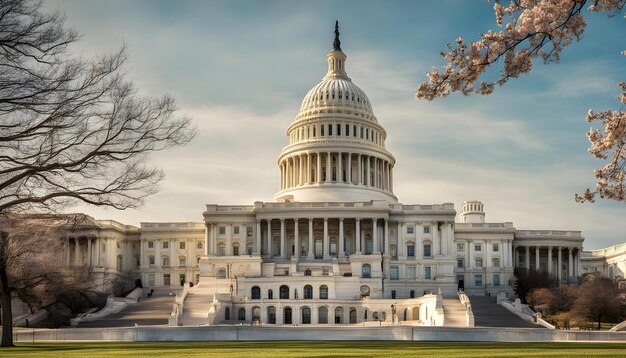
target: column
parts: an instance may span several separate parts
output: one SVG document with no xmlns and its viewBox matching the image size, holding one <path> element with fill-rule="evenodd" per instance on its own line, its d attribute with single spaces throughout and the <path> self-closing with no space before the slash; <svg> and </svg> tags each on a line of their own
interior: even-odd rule
<svg viewBox="0 0 626 358">
<path fill-rule="evenodd" d="M 552 246 L 549 246 L 548 249 L 548 270 L 547 270 L 550 275 L 551 275 L 553 270 L 552 259 Z"/>
<path fill-rule="evenodd" d="M 404 222 L 397 221 L 397 245 L 398 257 L 405 260 L 407 259 L 406 246 L 406 244 L 404 238 L 406 231 Z M 415 246 L 414 248 L 414 255 L 415 253 Z"/>
<path fill-rule="evenodd" d="M 155 240 L 155 266 L 157 267 L 161 267 L 162 265 L 161 255 L 160 250 L 162 245 L 161 240 Z M 172 257 L 171 256 L 170 261 L 171 265 L 173 266 L 173 262 L 174 258 Z M 156 278 L 155 276 L 155 280 L 159 280 Z M 110 254 L 107 255 L 110 256 Z"/>
<path fill-rule="evenodd" d="M 78 238 L 74 238 L 75 245 L 74 256 L 74 264 L 75 266 L 79 266 L 80 265 L 79 258 L 79 246 L 80 248 L 79 240 Z"/>
<path fill-rule="evenodd" d="M 351 152 L 348 153 L 348 157 L 347 170 L 348 174 L 347 178 L 349 183 L 352 184 L 352 167 Z"/>
<path fill-rule="evenodd" d="M 294 222 L 294 257 L 297 258 L 299 257 L 300 253 L 299 234 L 299 219 L 295 217 Z"/>
<path fill-rule="evenodd" d="M 174 239 L 170 239 L 169 247 L 170 249 L 170 266 L 179 266 L 174 262 L 177 262 L 178 259 L 176 253 L 176 240 Z"/>
<path fill-rule="evenodd" d="M 573 277 L 573 262 L 572 247 L 568 247 L 568 281 L 570 277 Z"/>
<path fill-rule="evenodd" d="M 525 269 L 528 270 L 530 269 L 530 248 L 531 247 L 527 246 L 525 248 Z"/>
<path fill-rule="evenodd" d="M 262 249 L 261 224 L 261 220 L 257 218 L 256 231 L 256 244 L 254 248 L 254 255 L 261 255 Z"/>
<path fill-rule="evenodd" d="M 360 219 L 358 218 L 356 219 L 355 220 L 355 227 L 356 225 L 355 232 L 355 239 L 356 249 L 355 253 L 356 255 L 360 255 L 361 253 L 361 238 Z"/>
<path fill-rule="evenodd" d="M 328 218 L 324 218 L 323 237 L 323 259 L 328 259 L 329 255 L 329 246 L 328 227 Z"/>
<path fill-rule="evenodd" d="M 308 152 L 306 156 L 307 158 L 307 174 L 306 176 L 307 180 L 307 184 L 308 184 L 312 183 L 313 179 L 311 175 L 311 154 L 309 153 Z"/>
<path fill-rule="evenodd" d="M 267 256 L 271 258 L 272 256 L 272 238 L 271 223 L 271 219 L 267 219 L 267 243 L 266 241 L 267 249 L 267 253 L 266 251 Z"/>
<path fill-rule="evenodd" d="M 102 264 L 100 264 L 101 258 L 101 252 L 102 248 L 101 247 L 101 239 L 99 236 L 96 240 L 96 246 L 97 244 L 96 251 L 96 255 L 97 265 L 98 267 Z M 141 246 L 144 251 L 141 258 L 142 262 L 146 263 L 145 262 L 145 246 Z M 145 245 L 145 240 L 144 243 Z"/>
<path fill-rule="evenodd" d="M 357 156 L 357 167 L 358 171 L 357 176 L 357 184 L 362 184 L 362 156 L 363 155 L 359 154 Z"/>
<path fill-rule="evenodd" d="M 316 162 L 317 166 L 316 177 L 316 181 L 318 184 L 321 183 L 322 174 L 321 159 L 320 152 L 316 153 Z"/>
<path fill-rule="evenodd" d="M 284 258 L 286 257 L 285 252 L 285 219 L 280 219 L 280 255 L 278 255 L 282 258 Z"/>
<path fill-rule="evenodd" d="M 540 269 L 540 248 L 538 245 L 535 249 L 536 263 L 535 268 L 538 272 Z"/>
<path fill-rule="evenodd" d="M 469 240 L 467 241 L 468 253 L 468 259 L 469 261 L 466 266 L 468 268 L 474 268 L 474 261 L 472 253 L 473 252 L 472 248 L 473 242 L 473 240 Z"/>
<path fill-rule="evenodd" d="M 365 186 L 371 186 L 370 179 L 371 181 L 370 170 L 370 157 L 368 156 L 366 156 L 366 177 L 364 181 Z"/>
<path fill-rule="evenodd" d="M 337 155 L 338 169 L 337 178 L 337 182 L 342 183 L 343 183 L 343 165 L 342 160 L 343 160 L 341 151 Z"/>
<path fill-rule="evenodd" d="M 139 264 L 140 268 L 143 267 L 145 259 L 145 240 L 141 239 L 140 240 L 140 260 Z M 100 252 L 99 244 L 99 238 L 96 238 L 96 242 L 95 244 L 96 248 L 95 252 L 96 256 L 96 261 L 94 266 L 99 266 L 99 250 Z"/>
<path fill-rule="evenodd" d="M 431 227 L 433 246 L 433 253 L 432 251 L 433 256 L 440 254 L 440 246 L 439 237 L 438 222 L 435 221 Z"/>
<path fill-rule="evenodd" d="M 390 163 L 390 181 L 389 190 L 393 192 L 393 170 L 392 170 L 393 168 Z"/>
<path fill-rule="evenodd" d="M 344 220 L 343 218 L 339 218 L 339 257 L 345 257 L 345 252 L 344 233 Z"/>
<path fill-rule="evenodd" d="M 91 243 L 92 239 L 90 236 L 88 239 L 87 237 L 87 266 L 91 267 L 92 265 L 92 247 Z"/>
<path fill-rule="evenodd" d="M 228 256 L 232 256 L 233 254 L 232 236 L 233 232 L 233 224 L 231 223 L 227 226 L 226 255 Z"/>
<path fill-rule="evenodd" d="M 380 254 L 380 248 L 378 243 L 377 230 L 377 218 L 373 218 L 372 221 L 372 231 L 373 249 L 373 253 L 377 253 Z"/>
<path fill-rule="evenodd" d="M 309 223 L 308 232 L 308 258 L 313 260 L 314 256 L 314 247 L 313 226 L 313 218 L 309 218 L 308 221 L 309 219 L 308 225 Z"/>
<path fill-rule="evenodd" d="M 414 226 L 415 242 L 415 258 L 417 261 L 418 257 L 420 257 L 419 253 L 423 254 L 423 243 L 422 239 L 423 233 L 423 227 L 421 223 L 417 222 Z"/>
<path fill-rule="evenodd" d="M 562 255 L 561 248 L 559 245 L 558 250 L 558 256 L 557 265 L 558 263 L 557 271 L 558 281 L 560 285 L 562 278 Z"/>
<path fill-rule="evenodd" d="M 280 188 L 281 190 L 284 189 L 284 184 L 283 186 L 284 180 L 284 167 L 282 161 L 280 164 Z"/>
<path fill-rule="evenodd" d="M 331 162 L 331 155 L 329 151 L 327 154 L 326 177 L 326 178 L 325 182 L 329 182 L 332 180 L 330 180 L 332 175 Z"/>
<path fill-rule="evenodd" d="M 388 219 L 383 219 L 384 223 L 384 231 L 383 235 L 384 245 L 384 253 L 389 256 L 391 254 L 390 251 L 390 247 L 388 227 Z"/>
<path fill-rule="evenodd" d="M 578 247 L 576 253 L 576 277 L 581 276 L 581 271 L 582 271 L 580 259 L 581 255 L 582 247 Z"/>
<path fill-rule="evenodd" d="M 210 228 L 211 224 L 209 223 L 205 223 L 205 234 L 204 251 L 204 255 L 207 256 L 211 254 L 210 249 L 209 243 L 210 233 Z"/>
</svg>

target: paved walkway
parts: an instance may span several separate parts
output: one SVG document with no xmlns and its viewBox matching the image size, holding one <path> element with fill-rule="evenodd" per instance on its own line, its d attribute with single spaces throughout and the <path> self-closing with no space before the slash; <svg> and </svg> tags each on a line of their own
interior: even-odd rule
<svg viewBox="0 0 626 358">
<path fill-rule="evenodd" d="M 452 296 L 448 297 L 444 297 L 443 300 L 444 322 L 444 326 L 449 327 L 466 327 L 466 318 L 465 314 L 466 310 L 459 300 L 458 296 Z"/>
<path fill-rule="evenodd" d="M 169 316 L 172 310 L 175 296 L 168 296 L 143 297 L 136 303 L 130 303 L 126 308 L 119 312 L 108 316 L 102 319 L 96 321 L 80 323 L 78 327 L 126 327 L 138 325 L 140 326 L 149 325 L 167 325 Z"/>
<path fill-rule="evenodd" d="M 543 326 L 533 324 L 523 320 L 502 306 L 497 304 L 495 297 L 491 297 L 469 296 L 475 320 L 475 327 L 505 327 L 528 328 L 544 328 Z"/>
</svg>

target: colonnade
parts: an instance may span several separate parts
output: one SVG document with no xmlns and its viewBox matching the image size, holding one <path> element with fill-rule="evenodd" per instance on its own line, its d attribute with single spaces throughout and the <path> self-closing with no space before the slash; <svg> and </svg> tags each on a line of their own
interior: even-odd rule
<svg viewBox="0 0 626 358">
<path fill-rule="evenodd" d="M 64 261 L 67 266 L 73 265 L 76 266 L 86 265 L 91 267 L 108 266 L 107 253 L 113 250 L 108 246 L 112 245 L 113 240 L 108 240 L 98 237 L 84 237 L 80 238 L 67 238 Z M 103 242 L 105 245 L 104 252 L 100 249 Z"/>
<path fill-rule="evenodd" d="M 344 183 L 374 187 L 382 190 L 393 191 L 393 165 L 390 161 L 374 156 L 357 153 L 345 152 L 312 152 L 298 154 L 284 158 L 279 164 L 280 170 L 280 186 L 282 190 L 304 185 L 334 183 Z"/>
<path fill-rule="evenodd" d="M 522 268 L 529 270 L 532 268 L 537 271 L 542 270 L 561 279 L 563 278 L 563 261 L 567 260 L 567 278 L 572 277 L 576 277 L 581 274 L 580 261 L 580 256 L 582 248 L 578 246 L 548 246 L 526 245 L 522 245 L 514 247 L 515 257 L 515 267 Z M 531 265 L 531 260 L 534 256 L 534 265 Z M 556 271 L 555 268 L 555 255 L 554 251 L 556 251 Z M 524 258 L 522 264 L 521 257 L 522 253 Z M 567 250 L 567 257 L 564 256 Z M 542 256 L 544 260 L 542 266 Z"/>
</svg>

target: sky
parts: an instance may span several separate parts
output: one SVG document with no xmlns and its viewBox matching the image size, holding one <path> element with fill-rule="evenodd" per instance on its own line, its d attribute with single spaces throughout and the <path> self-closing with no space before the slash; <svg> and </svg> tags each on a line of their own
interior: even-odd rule
<svg viewBox="0 0 626 358">
<path fill-rule="evenodd" d="M 340 20 L 341 48 L 347 55 L 346 70 L 353 81 L 368 95 L 375 114 L 388 133 L 386 145 L 397 160 L 394 170 L 394 193 L 403 204 L 428 204 L 452 202 L 459 213 L 464 200 L 480 200 L 485 204 L 486 222 L 513 222 L 517 229 L 582 230 L 586 249 L 595 249 L 626 242 L 626 204 L 600 200 L 593 204 L 575 204 L 572 195 L 594 185 L 593 170 L 605 165 L 588 154 L 589 143 L 585 134 L 590 125 L 584 120 L 588 109 L 603 110 L 620 108 L 618 82 L 626 79 L 626 56 L 619 55 L 626 47 L 626 20 L 620 15 L 610 18 L 600 14 L 585 13 L 588 26 L 581 41 L 563 50 L 559 64 L 534 63 L 533 71 L 497 89 L 491 96 L 463 96 L 457 94 L 430 102 L 415 99 L 414 91 L 432 67 L 445 65 L 439 53 L 459 36 L 470 42 L 490 29 L 497 30 L 491 4 L 484 1 L 238 1 L 44 0 L 44 8 L 66 13 L 66 24 L 82 33 L 82 39 L 71 48 L 79 56 L 92 57 L 118 50 L 124 43 L 130 55 L 125 71 L 144 96 L 174 95 L 181 115 L 191 116 L 199 134 L 190 145 L 151 156 L 150 163 L 165 170 L 167 176 L 160 186 L 160 192 L 148 198 L 141 208 L 122 211 L 84 206 L 67 209 L 134 225 L 149 221 L 201 221 L 205 204 L 250 205 L 257 201 L 272 201 L 279 185 L 278 153 L 287 143 L 286 128 L 296 116 L 305 93 L 322 79 L 326 71 L 326 54 L 331 48 L 335 20 Z"/>
</svg>

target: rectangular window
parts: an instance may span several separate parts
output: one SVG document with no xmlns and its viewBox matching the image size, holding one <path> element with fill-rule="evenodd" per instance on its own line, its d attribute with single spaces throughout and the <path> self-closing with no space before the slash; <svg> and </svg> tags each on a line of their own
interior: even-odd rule
<svg viewBox="0 0 626 358">
<path fill-rule="evenodd" d="M 496 286 L 500 286 L 500 278 L 498 274 L 494 274 L 493 277 L 493 286 L 498 287 Z"/>
<path fill-rule="evenodd" d="M 332 136 L 333 134 L 332 128 L 332 124 L 328 124 L 328 136 Z"/>
<path fill-rule="evenodd" d="M 369 140 L 369 128 L 366 128 L 366 140 Z"/>
<path fill-rule="evenodd" d="M 197 241 L 196 248 L 198 249 L 202 249 L 203 247 L 203 242 L 201 241 Z"/>
<path fill-rule="evenodd" d="M 464 259 L 457 259 L 457 268 L 464 268 Z"/>
<path fill-rule="evenodd" d="M 341 125 L 339 124 L 337 124 L 337 136 L 341 136 Z"/>
<path fill-rule="evenodd" d="M 163 285 L 165 286 L 169 286 L 171 282 L 171 279 L 170 274 L 164 274 L 163 277 Z"/>
<path fill-rule="evenodd" d="M 236 235 L 239 235 L 240 231 L 240 227 L 238 226 L 234 226 L 234 232 L 232 232 Z"/>
<path fill-rule="evenodd" d="M 182 287 L 186 281 L 185 276 L 184 274 L 180 274 L 179 276 L 180 284 Z"/>
<path fill-rule="evenodd" d="M 390 266 L 390 280 L 398 280 L 399 278 L 399 271 L 398 266 Z"/>
<path fill-rule="evenodd" d="M 184 250 L 186 247 L 186 242 L 182 241 L 179 244 L 179 249 Z"/>
<path fill-rule="evenodd" d="M 233 249 L 233 256 L 239 256 L 239 246 L 234 246 Z"/>
<path fill-rule="evenodd" d="M 475 244 L 474 250 L 477 252 L 480 252 L 481 250 L 481 245 L 479 244 Z"/>
<path fill-rule="evenodd" d="M 253 248 L 252 246 L 248 246 L 247 249 L 247 255 L 252 255 L 253 253 Z"/>
<path fill-rule="evenodd" d="M 499 244 L 493 244 L 493 252 L 498 252 L 499 250 Z"/>
<path fill-rule="evenodd" d="M 415 249 L 414 245 L 407 245 L 407 256 L 410 257 L 415 257 Z"/>
<path fill-rule="evenodd" d="M 476 275 L 475 278 L 475 286 L 480 287 L 484 286 L 483 285 L 483 279 L 482 275 Z"/>
<path fill-rule="evenodd" d="M 415 270 L 415 266 L 407 266 L 406 269 L 406 279 L 409 280 L 415 280 L 415 275 L 416 271 Z"/>
<path fill-rule="evenodd" d="M 155 274 L 148 274 L 148 285 L 150 286 L 154 286 L 155 284 Z"/>
<path fill-rule="evenodd" d="M 430 232 L 430 226 L 424 226 L 423 231 L 425 234 L 431 233 Z"/>
<path fill-rule="evenodd" d="M 222 246 L 218 246 L 218 256 L 225 256 L 225 246 L 221 245 Z"/>
<path fill-rule="evenodd" d="M 337 246 L 336 244 L 336 240 L 332 239 L 334 240 L 330 240 L 330 255 L 332 256 L 336 255 Z"/>
<path fill-rule="evenodd" d="M 169 242 L 167 241 L 163 241 L 162 244 L 162 248 L 164 249 L 168 249 L 169 247 Z"/>
<path fill-rule="evenodd" d="M 247 232 L 247 237 L 252 237 L 253 235 L 253 226 L 247 226 L 246 230 Z"/>
<path fill-rule="evenodd" d="M 322 124 L 320 127 L 320 136 L 323 136 L 321 137 L 325 136 L 324 130 L 324 126 Z"/>
<path fill-rule="evenodd" d="M 149 263 L 150 265 L 154 265 L 155 263 L 155 257 L 153 256 L 149 256 Z"/>
<path fill-rule="evenodd" d="M 179 266 L 186 266 L 186 258 L 184 257 L 180 257 L 179 260 Z"/>
<path fill-rule="evenodd" d="M 476 259 L 475 262 L 475 267 L 477 268 L 481 268 L 483 267 L 483 263 L 482 259 Z"/>
<path fill-rule="evenodd" d="M 350 126 L 351 125 L 347 124 L 345 126 L 345 134 L 346 136 L 350 136 Z"/>
<path fill-rule="evenodd" d="M 423 256 L 426 257 L 430 257 L 431 255 L 431 246 L 430 244 L 426 244 L 424 245 Z"/>
<path fill-rule="evenodd" d="M 360 127 L 360 138 L 363 139 L 364 137 L 364 128 L 362 127 Z"/>
<path fill-rule="evenodd" d="M 148 248 L 150 249 L 154 248 L 154 242 L 150 241 L 148 243 Z"/>
<path fill-rule="evenodd" d="M 414 232 L 414 227 L 412 226 L 407 226 L 407 228 L 406 233 L 409 234 L 413 234 Z"/>
<path fill-rule="evenodd" d="M 313 129 L 313 136 L 315 139 L 316 135 L 316 126 L 314 126 Z"/>
<path fill-rule="evenodd" d="M 429 266 L 425 266 L 424 269 L 424 279 L 426 279 L 430 280 L 431 278 L 431 267 Z"/>
<path fill-rule="evenodd" d="M 396 290 L 392 290 L 391 293 L 391 299 L 396 299 Z"/>
<path fill-rule="evenodd" d="M 462 243 L 458 243 L 457 246 L 457 251 L 464 251 L 464 244 Z"/>
<path fill-rule="evenodd" d="M 224 226 L 220 226 L 219 229 L 219 235 L 225 235 L 225 228 Z"/>
<path fill-rule="evenodd" d="M 357 129 L 356 125 L 353 125 L 353 137 L 357 137 Z"/>
</svg>

